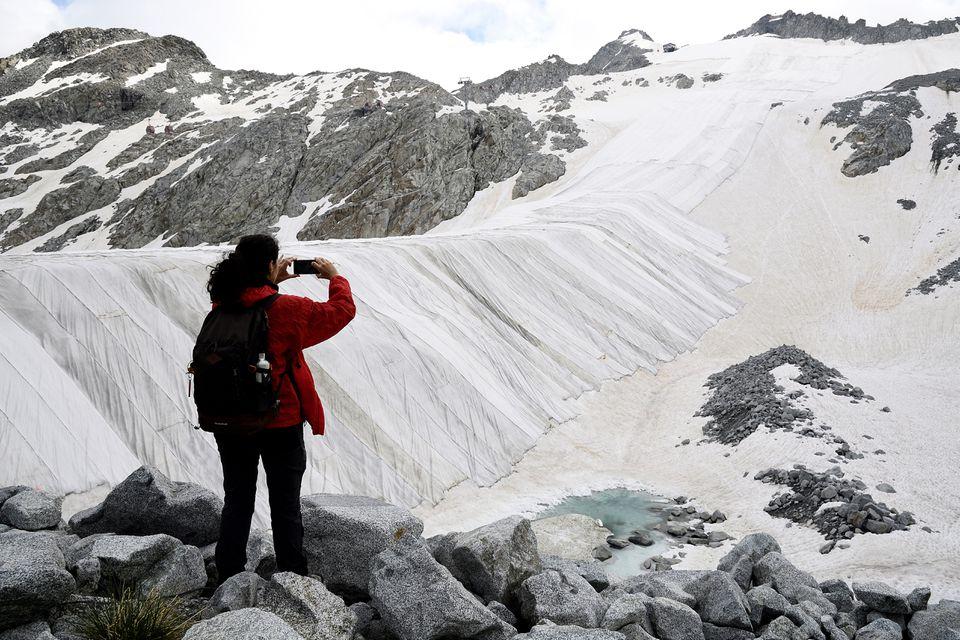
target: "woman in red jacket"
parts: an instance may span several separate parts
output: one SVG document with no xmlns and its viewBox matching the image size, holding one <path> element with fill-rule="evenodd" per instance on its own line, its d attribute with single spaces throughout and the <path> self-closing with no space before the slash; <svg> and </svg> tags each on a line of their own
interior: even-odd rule
<svg viewBox="0 0 960 640">
<path fill-rule="evenodd" d="M 303 431 L 304 419 L 310 424 L 315 435 L 324 433 L 323 411 L 310 370 L 305 362 L 302 350 L 331 338 L 354 318 L 355 309 L 349 283 L 329 260 L 318 258 L 312 263 L 318 278 L 329 279 L 329 294 L 326 303 L 292 295 L 279 295 L 267 310 L 269 326 L 268 344 L 274 380 L 280 400 L 278 415 L 261 431 L 251 436 L 219 433 L 215 435 L 222 463 L 225 493 L 219 541 L 216 550 L 216 563 L 220 581 L 244 570 L 246 562 L 246 547 L 254 511 L 258 464 L 261 458 L 266 474 L 278 571 L 291 571 L 306 576 L 307 565 L 303 552 L 303 532 L 300 499 L 301 484 L 306 465 Z M 270 235 L 252 235 L 241 238 L 234 251 L 212 269 L 207 288 L 213 303 L 252 305 L 277 293 L 279 283 L 297 276 L 289 272 L 293 259 L 280 257 L 278 242 Z"/>
</svg>

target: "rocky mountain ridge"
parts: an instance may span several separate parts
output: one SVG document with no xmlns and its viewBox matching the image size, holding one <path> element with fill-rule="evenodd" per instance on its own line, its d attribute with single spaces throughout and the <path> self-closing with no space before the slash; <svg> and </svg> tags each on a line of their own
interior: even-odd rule
<svg viewBox="0 0 960 640">
<path fill-rule="evenodd" d="M 0 64 L 0 187 L 0 250 L 32 243 L 35 251 L 56 251 L 84 236 L 100 235 L 108 247 L 179 246 L 228 242 L 246 233 L 269 230 L 302 240 L 418 234 L 462 212 L 476 191 L 518 175 L 514 198 L 557 179 L 566 170 L 563 156 L 584 144 L 573 121 L 533 120 L 519 110 L 505 107 L 465 108 L 460 99 L 437 85 L 404 72 L 383 73 L 359 69 L 299 76 L 216 69 L 194 43 L 175 36 L 154 37 L 132 29 L 81 29 L 55 33 Z M 631 29 L 619 45 L 606 44 L 587 65 L 571 66 L 567 74 L 635 64 L 631 40 L 647 35 Z M 539 68 L 530 76 L 549 83 L 550 74 Z M 534 90 L 533 84 L 510 86 L 515 91 Z"/>
<path fill-rule="evenodd" d="M 605 44 L 586 62 L 581 64 L 571 63 L 554 54 L 541 61 L 517 69 L 509 70 L 496 77 L 476 83 L 468 83 L 455 93 L 461 98 L 480 104 L 489 104 L 505 93 L 528 93 L 560 88 L 572 75 L 594 75 L 642 68 L 651 64 L 645 55 L 657 47 L 646 32 L 634 28 L 622 32 L 617 39 Z"/>
<path fill-rule="evenodd" d="M 890 43 L 927 38 L 957 32 L 960 25 L 960 17 L 943 19 L 920 24 L 903 18 L 887 25 L 868 26 L 863 18 L 852 23 L 844 16 L 833 18 L 814 13 L 800 14 L 790 11 L 780 15 L 765 15 L 749 27 L 728 36 L 724 39 L 770 34 L 785 38 L 814 38 L 826 41 L 848 39 L 861 44 L 871 44 Z"/>
<path fill-rule="evenodd" d="M 361 69 L 293 75 L 217 69 L 194 43 L 174 35 L 155 37 L 137 30 L 80 28 L 54 33 L 19 53 L 0 60 L 0 232 L 0 250 L 56 251 L 69 246 L 127 248 L 227 243 L 250 232 L 272 231 L 289 241 L 419 234 L 461 213 L 479 190 L 514 178 L 513 198 L 522 197 L 564 175 L 567 156 L 588 143 L 574 116 L 551 113 L 568 110 L 577 93 L 567 83 L 574 76 L 600 76 L 593 86 L 610 80 L 606 74 L 641 69 L 651 64 L 649 53 L 662 50 L 646 32 L 630 28 L 606 44 L 584 63 L 570 63 L 557 56 L 451 91 L 404 72 L 385 73 Z M 772 33 L 786 37 L 848 37 L 869 43 L 933 36 L 956 30 L 956 19 L 918 25 L 903 20 L 883 28 L 789 12 L 777 18 L 767 16 L 737 35 Z M 502 97 L 555 90 L 536 113 L 495 104 Z M 584 99 L 606 102 L 609 91 L 601 88 Z M 694 81 L 686 78 L 676 86 L 687 89 Z"/>
</svg>

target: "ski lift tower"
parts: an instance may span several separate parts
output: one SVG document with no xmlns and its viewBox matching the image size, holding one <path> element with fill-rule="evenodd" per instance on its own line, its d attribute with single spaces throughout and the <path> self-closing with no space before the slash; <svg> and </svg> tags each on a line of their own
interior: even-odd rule
<svg viewBox="0 0 960 640">
<path fill-rule="evenodd" d="M 468 86 L 472 85 L 472 80 L 468 77 L 462 77 L 457 81 L 462 90 L 467 88 Z M 464 105 L 464 111 L 468 111 L 468 102 L 469 100 L 465 93 L 462 92 Z"/>
</svg>

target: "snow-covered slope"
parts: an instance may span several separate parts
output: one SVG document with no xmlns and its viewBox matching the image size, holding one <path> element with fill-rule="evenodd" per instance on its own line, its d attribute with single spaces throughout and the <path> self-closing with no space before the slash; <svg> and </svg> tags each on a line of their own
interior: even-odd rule
<svg viewBox="0 0 960 640">
<path fill-rule="evenodd" d="M 656 86 L 657 77 L 683 73 L 696 79 L 703 70 L 724 73 L 719 82 L 682 91 L 657 88 L 618 120 L 619 91 L 606 102 L 576 105 L 578 117 L 593 118 L 609 138 L 593 161 L 618 148 L 629 149 L 637 171 L 662 171 L 678 193 L 684 186 L 680 168 L 699 161 L 695 153 L 706 146 L 719 150 L 724 130 L 737 129 L 745 139 L 732 174 L 693 208 L 688 220 L 722 233 L 730 241 L 726 263 L 751 281 L 735 293 L 745 306 L 705 334 L 696 347 L 651 374 L 645 371 L 607 384 L 583 401 L 583 414 L 543 437 L 508 476 L 491 488 L 457 486 L 439 505 L 420 508 L 429 533 L 466 528 L 573 494 L 625 484 L 669 496 L 682 495 L 728 514 L 722 530 L 737 536 L 763 529 L 777 535 L 787 555 L 820 577 L 871 576 L 906 587 L 933 583 L 938 597 L 960 596 L 959 487 L 955 472 L 960 455 L 960 285 L 949 277 L 928 295 L 912 290 L 920 281 L 960 258 L 960 183 L 955 162 L 934 172 L 935 126 L 960 107 L 956 94 L 932 86 L 915 90 L 923 112 L 907 118 L 914 142 L 907 153 L 870 173 L 849 178 L 841 171 L 852 149 L 843 139 L 851 129 L 820 124 L 835 102 L 882 89 L 897 79 L 951 69 L 960 55 L 960 35 L 880 46 L 759 37 L 685 48 L 669 56 L 651 56 L 654 66 L 638 71 Z M 830 438 L 760 428 L 736 447 L 703 440 L 706 418 L 695 416 L 710 392 L 703 387 L 709 375 L 780 344 L 795 344 L 835 368 L 876 400 L 856 401 L 800 385 L 790 366 L 773 372 L 787 392 L 804 391 L 799 405 L 813 411 L 815 429 L 828 425 Z M 821 472 L 837 463 L 849 478 L 861 479 L 876 499 L 915 515 L 918 525 L 885 535 L 859 534 L 843 547 L 821 556 L 824 539 L 816 530 L 771 517 L 763 508 L 782 489 L 753 480 L 756 473 L 770 467 L 789 469 L 796 463 Z M 680 568 L 711 566 L 727 549 L 687 548 Z M 586 189 L 597 185 L 600 169 L 589 162 L 575 173 Z M 840 457 L 833 437 L 843 438 L 862 458 Z M 897 492 L 887 495 L 874 488 L 888 482 Z"/>
</svg>

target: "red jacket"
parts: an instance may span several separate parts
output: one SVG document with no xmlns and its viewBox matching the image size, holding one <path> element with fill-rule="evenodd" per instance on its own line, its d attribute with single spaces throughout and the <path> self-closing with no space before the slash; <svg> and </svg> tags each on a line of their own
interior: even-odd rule
<svg viewBox="0 0 960 640">
<path fill-rule="evenodd" d="M 268 345 L 274 376 L 274 383 L 279 389 L 280 407 L 278 415 L 266 428 L 288 427 L 308 420 L 315 435 L 324 434 L 324 421 L 323 410 L 311 372 L 304 359 L 303 350 L 331 338 L 347 325 L 355 316 L 355 307 L 348 279 L 338 275 L 330 280 L 328 301 L 322 302 L 294 295 L 280 295 L 268 309 L 269 332 Z M 240 301 L 247 306 L 278 292 L 273 284 L 244 290 Z M 293 384 L 287 372 L 292 371 Z"/>
</svg>

